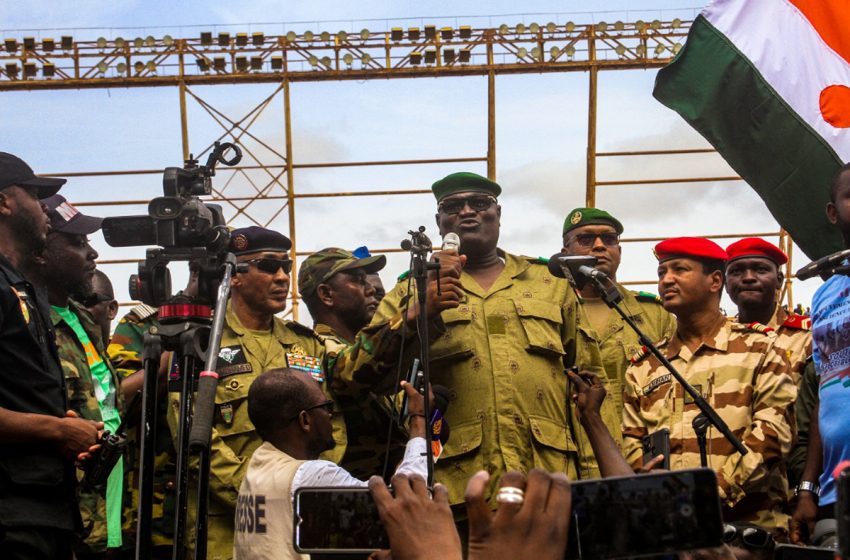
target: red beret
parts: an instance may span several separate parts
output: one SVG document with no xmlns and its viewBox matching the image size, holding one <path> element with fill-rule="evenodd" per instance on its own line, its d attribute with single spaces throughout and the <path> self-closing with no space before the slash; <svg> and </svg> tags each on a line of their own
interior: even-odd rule
<svg viewBox="0 0 850 560">
<path fill-rule="evenodd" d="M 663 262 L 675 258 L 690 258 L 698 260 L 713 260 L 726 261 L 728 258 L 727 253 L 717 244 L 705 238 L 689 237 L 680 237 L 665 240 L 660 242 L 655 246 L 654 251 L 655 255 L 659 262 Z"/>
<path fill-rule="evenodd" d="M 786 263 L 788 259 L 786 254 L 780 249 L 774 245 L 760 238 L 744 238 L 729 245 L 726 250 L 730 261 L 740 258 L 749 257 L 757 257 L 766 258 L 772 261 L 778 265 L 782 265 Z"/>
</svg>

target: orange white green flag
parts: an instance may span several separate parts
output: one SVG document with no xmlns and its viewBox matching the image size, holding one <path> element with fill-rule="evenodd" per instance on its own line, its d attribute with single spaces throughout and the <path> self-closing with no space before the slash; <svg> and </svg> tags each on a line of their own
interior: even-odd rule
<svg viewBox="0 0 850 560">
<path fill-rule="evenodd" d="M 828 184 L 839 167 L 850 160 L 850 0 L 713 0 L 693 22 L 685 46 L 668 66 L 658 72 L 653 96 L 677 112 L 715 147 L 733 169 L 760 195 L 775 218 L 812 260 L 842 248 L 838 232 L 826 222 L 824 207 L 829 198 Z"/>
</svg>

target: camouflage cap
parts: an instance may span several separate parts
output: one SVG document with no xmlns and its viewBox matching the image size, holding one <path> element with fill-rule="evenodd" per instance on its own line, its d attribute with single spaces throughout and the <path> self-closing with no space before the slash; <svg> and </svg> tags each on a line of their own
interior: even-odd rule
<svg viewBox="0 0 850 560">
<path fill-rule="evenodd" d="M 309 256 L 302 262 L 298 276 L 298 290 L 303 295 L 312 295 L 320 284 L 325 282 L 338 272 L 358 269 L 362 269 L 368 274 L 379 272 L 386 264 L 386 255 L 379 255 L 362 258 L 358 258 L 351 252 L 344 249 L 331 247 L 323 249 Z"/>
<path fill-rule="evenodd" d="M 502 189 L 497 183 L 487 178 L 477 174 L 469 172 L 457 172 L 449 175 L 433 183 L 431 188 L 438 202 L 447 196 L 454 194 L 465 192 L 484 192 L 497 198 L 500 194 Z"/>
<path fill-rule="evenodd" d="M 236 256 L 265 251 L 274 252 L 285 252 L 290 250 L 291 246 L 291 241 L 284 235 L 276 231 L 256 226 L 235 229 L 230 232 L 230 242 L 229 249 Z"/>
<path fill-rule="evenodd" d="M 624 229 L 621 223 L 609 213 L 604 210 L 596 208 L 574 208 L 567 216 L 564 222 L 562 234 L 565 234 L 573 229 L 588 225 L 595 225 L 600 224 L 613 226 L 618 234 L 622 234 Z"/>
</svg>

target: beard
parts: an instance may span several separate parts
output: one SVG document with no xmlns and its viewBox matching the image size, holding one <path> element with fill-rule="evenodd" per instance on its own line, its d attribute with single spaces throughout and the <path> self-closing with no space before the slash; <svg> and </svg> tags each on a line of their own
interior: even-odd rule
<svg viewBox="0 0 850 560">
<path fill-rule="evenodd" d="M 28 255 L 41 253 L 44 249 L 46 244 L 46 233 L 41 225 L 44 218 L 32 216 L 22 212 L 13 213 L 10 218 L 12 229 L 16 232 L 17 240 L 23 253 Z"/>
</svg>

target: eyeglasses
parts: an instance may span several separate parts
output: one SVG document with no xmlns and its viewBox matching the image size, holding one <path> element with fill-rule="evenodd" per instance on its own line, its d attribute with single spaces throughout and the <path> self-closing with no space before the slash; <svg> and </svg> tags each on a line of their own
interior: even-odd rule
<svg viewBox="0 0 850 560">
<path fill-rule="evenodd" d="M 82 297 L 78 300 L 81 305 L 86 308 L 95 306 L 100 303 L 111 301 L 115 298 L 107 295 L 97 293 L 93 293 Z"/>
<path fill-rule="evenodd" d="M 581 233 L 573 236 L 572 240 L 576 242 L 580 247 L 589 248 L 594 245 L 597 238 L 601 239 L 604 246 L 613 247 L 619 245 L 619 234 L 615 233 L 603 233 L 599 234 L 591 233 Z"/>
<path fill-rule="evenodd" d="M 260 271 L 269 274 L 276 274 L 279 269 L 283 269 L 284 273 L 289 274 L 292 268 L 292 261 L 289 259 L 263 258 L 257 258 L 239 264 L 243 264 L 254 265 Z"/>
<path fill-rule="evenodd" d="M 334 400 L 328 400 L 323 402 L 309 407 L 304 409 L 295 416 L 289 419 L 289 421 L 293 421 L 299 417 L 302 412 L 308 412 L 312 410 L 319 409 L 325 409 L 329 416 L 329 417 L 333 418 L 334 412 L 333 410 L 334 406 Z"/>
<path fill-rule="evenodd" d="M 746 548 L 755 549 L 765 548 L 774 543 L 770 533 L 763 529 L 756 527 L 741 527 L 730 524 L 724 524 L 723 529 L 723 539 L 724 543 L 731 543 L 739 537 L 741 542 Z"/>
<path fill-rule="evenodd" d="M 438 208 L 440 211 L 450 215 L 457 214 L 462 211 L 464 207 L 468 205 L 470 209 L 476 212 L 480 212 L 488 210 L 497 200 L 491 196 L 473 196 L 466 198 L 458 198 L 445 200 L 439 204 Z"/>
</svg>

